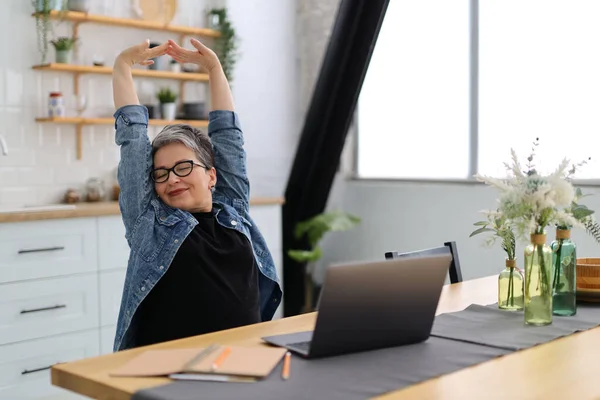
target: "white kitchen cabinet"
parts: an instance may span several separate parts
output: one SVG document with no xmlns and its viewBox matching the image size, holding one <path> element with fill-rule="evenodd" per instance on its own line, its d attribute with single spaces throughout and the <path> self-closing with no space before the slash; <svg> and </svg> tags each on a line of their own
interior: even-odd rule
<svg viewBox="0 0 600 400">
<path fill-rule="evenodd" d="M 85 332 L 74 333 L 32 340 L 0 346 L 0 399 L 62 400 L 73 399 L 82 399 L 87 397 L 79 396 L 50 384 L 50 368 L 53 364 L 72 361 L 80 359 L 99 355 L 99 334 L 97 330 L 89 330 Z"/>
<path fill-rule="evenodd" d="M 97 271 L 97 245 L 96 218 L 75 218 L 70 219 L 35 221 L 0 224 L 0 283 L 11 282 Z"/>
<path fill-rule="evenodd" d="M 0 223 L 0 399 L 66 400 L 84 398 L 52 386 L 48 367 L 57 362 L 66 362 L 112 352 L 129 253 L 124 227 L 120 215 Z M 263 234 L 274 259 L 279 276 L 282 278 L 281 257 L 281 208 L 276 205 L 251 205 L 251 215 Z M 281 317 L 281 306 L 274 317 Z"/>
<path fill-rule="evenodd" d="M 116 325 L 117 321 L 122 295 L 126 271 L 124 268 L 119 270 L 109 271 L 102 271 L 99 275 L 100 299 L 100 326 Z"/>
<path fill-rule="evenodd" d="M 0 286 L 0 344 L 4 344 L 36 338 L 89 329 L 97 329 L 99 309 L 98 304 L 98 287 L 95 273 L 86 275 L 44 279 L 5 284 Z"/>
<path fill-rule="evenodd" d="M 105 354 L 109 354 L 113 352 L 113 348 L 116 331 L 116 324 L 111 326 L 105 326 L 100 328 L 100 354 L 104 355 Z"/>
<path fill-rule="evenodd" d="M 98 217 L 98 267 L 101 271 L 105 270 L 122 269 L 126 269 L 129 256 L 129 247 L 125 238 L 125 229 L 120 215 L 108 216 Z"/>
</svg>

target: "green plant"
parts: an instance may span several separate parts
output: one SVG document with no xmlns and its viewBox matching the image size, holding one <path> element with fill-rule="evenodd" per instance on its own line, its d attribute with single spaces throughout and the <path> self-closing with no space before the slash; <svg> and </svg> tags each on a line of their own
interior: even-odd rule
<svg viewBox="0 0 600 400">
<path fill-rule="evenodd" d="M 220 35 L 214 41 L 214 50 L 217 55 L 218 56 L 224 72 L 230 84 L 233 80 L 233 72 L 237 59 L 238 41 L 239 41 L 232 24 L 228 17 L 227 8 L 216 8 L 208 11 L 208 16 L 217 16 L 219 23 L 219 31 Z"/>
<path fill-rule="evenodd" d="M 54 40 L 51 41 L 57 51 L 60 51 L 71 50 L 74 46 L 77 41 L 77 38 L 65 37 L 59 37 L 58 39 Z"/>
<path fill-rule="evenodd" d="M 314 262 L 319 260 L 322 256 L 322 250 L 318 244 L 326 233 L 334 231 L 346 231 L 352 228 L 356 225 L 360 223 L 360 218 L 341 211 L 332 211 L 317 215 L 307 220 L 297 224 L 295 230 L 295 235 L 296 239 L 301 239 L 306 236 L 310 250 L 289 250 L 288 255 L 297 262 Z"/>
<path fill-rule="evenodd" d="M 516 241 L 514 233 L 511 227 L 510 222 L 505 216 L 498 216 L 488 215 L 488 221 L 480 221 L 473 224 L 479 227 L 468 236 L 472 237 L 482 233 L 491 232 L 495 233 L 486 241 L 486 245 L 494 245 L 497 239 L 501 239 L 501 246 L 509 260 L 516 260 Z"/>
<path fill-rule="evenodd" d="M 570 216 L 583 225 L 587 233 L 593 237 L 600 244 L 600 225 L 594 220 L 593 215 L 595 211 L 590 209 L 586 206 L 578 203 L 578 200 L 589 195 L 583 195 L 581 188 L 576 188 L 575 195 L 570 207 L 566 208 L 563 212 L 567 215 Z M 556 226 L 560 229 L 570 229 L 571 225 L 566 221 L 560 221 Z"/>
<path fill-rule="evenodd" d="M 31 0 L 32 7 L 34 8 L 35 13 L 37 40 L 38 49 L 41 55 L 41 63 L 45 65 L 48 51 L 49 36 L 54 33 L 53 25 L 51 22 L 50 15 L 56 0 Z M 65 16 L 67 12 L 67 0 L 60 0 L 61 7 L 57 18 L 59 23 L 61 23 L 65 20 Z"/>
<path fill-rule="evenodd" d="M 164 87 L 166 88 L 161 88 L 157 95 L 158 98 L 160 103 L 163 104 L 170 103 L 174 103 L 177 97 L 177 96 L 170 88 Z"/>
<path fill-rule="evenodd" d="M 340 211 L 332 211 L 319 214 L 307 220 L 300 222 L 296 225 L 294 235 L 297 240 L 305 238 L 309 247 L 309 250 L 299 249 L 292 249 L 287 252 L 288 256 L 299 263 L 306 263 L 313 264 L 322 257 L 322 250 L 318 245 L 326 233 L 336 231 L 346 231 L 360 223 L 360 218 L 350 214 Z M 313 306 L 312 296 L 313 290 L 312 270 L 309 265 L 304 275 L 305 293 L 305 304 L 304 308 L 305 312 L 311 311 Z"/>
<path fill-rule="evenodd" d="M 50 21 L 51 4 L 51 0 L 31 0 L 31 3 L 35 10 L 36 28 L 38 49 L 41 54 L 41 63 L 45 65 L 48 51 L 48 35 L 53 32 L 53 27 Z"/>
</svg>

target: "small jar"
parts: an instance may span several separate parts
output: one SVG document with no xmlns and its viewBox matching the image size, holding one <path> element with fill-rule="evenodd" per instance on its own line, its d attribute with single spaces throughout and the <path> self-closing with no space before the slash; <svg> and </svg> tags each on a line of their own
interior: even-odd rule
<svg viewBox="0 0 600 400">
<path fill-rule="evenodd" d="M 63 96 L 61 92 L 50 92 L 48 100 L 48 115 L 50 118 L 57 117 L 65 117 L 65 105 Z"/>
<path fill-rule="evenodd" d="M 86 182 L 87 196 L 87 202 L 96 202 L 104 200 L 105 194 L 105 189 L 103 180 L 96 178 L 91 178 Z"/>
</svg>

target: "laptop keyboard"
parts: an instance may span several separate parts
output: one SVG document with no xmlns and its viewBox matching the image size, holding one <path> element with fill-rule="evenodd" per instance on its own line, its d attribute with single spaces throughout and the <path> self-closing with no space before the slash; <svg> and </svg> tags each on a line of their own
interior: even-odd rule
<svg viewBox="0 0 600 400">
<path fill-rule="evenodd" d="M 306 341 L 302 342 L 290 343 L 289 342 L 288 347 L 292 347 L 297 349 L 301 351 L 308 352 L 310 348 L 311 341 Z"/>
</svg>

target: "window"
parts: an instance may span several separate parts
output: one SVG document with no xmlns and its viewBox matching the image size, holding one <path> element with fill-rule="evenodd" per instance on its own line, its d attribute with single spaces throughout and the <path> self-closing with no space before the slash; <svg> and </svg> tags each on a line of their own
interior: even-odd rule
<svg viewBox="0 0 600 400">
<path fill-rule="evenodd" d="M 565 156 L 575 162 L 595 156 L 600 134 L 600 54 L 596 49 L 599 43 L 600 27 L 597 20 L 600 13 L 600 2 L 596 0 L 504 0 L 500 1 L 480 0 L 479 17 L 479 172 L 487 175 L 504 176 L 503 162 L 509 161 L 511 146 L 515 149 L 521 160 L 525 160 L 536 137 L 540 139 L 538 154 L 543 164 L 535 164 L 546 173 L 556 168 Z M 600 178 L 599 163 L 591 163 L 576 174 L 576 178 Z"/>
<path fill-rule="evenodd" d="M 469 0 L 454 1 L 442 0 L 392 0 L 389 4 L 360 95 L 357 107 L 358 150 L 357 167 L 359 178 L 465 178 L 469 172 Z"/>
<path fill-rule="evenodd" d="M 359 178 L 468 179 L 473 172 L 504 177 L 504 162 L 510 161 L 510 148 L 514 148 L 523 162 L 535 138 L 541 139 L 536 151 L 544 164 L 535 163 L 544 173 L 554 169 L 565 156 L 575 163 L 592 156 L 592 161 L 576 174 L 576 179 L 600 179 L 600 163 L 594 161 L 594 151 L 600 144 L 600 52 L 595 51 L 600 41 L 600 25 L 596 22 L 600 11 L 600 0 L 479 0 L 476 18 L 478 31 L 470 31 L 471 7 L 469 0 L 391 0 L 389 5 L 357 105 L 357 174 Z M 471 151 L 476 153 L 477 165 L 469 165 Z M 477 98 L 469 98 L 472 84 L 477 88 Z M 470 58 L 475 60 L 476 74 L 471 75 Z M 477 126 L 470 127 L 470 115 L 476 116 Z M 471 42 L 478 43 L 477 51 L 470 53 Z M 477 142 L 470 140 L 474 132 Z"/>
</svg>

